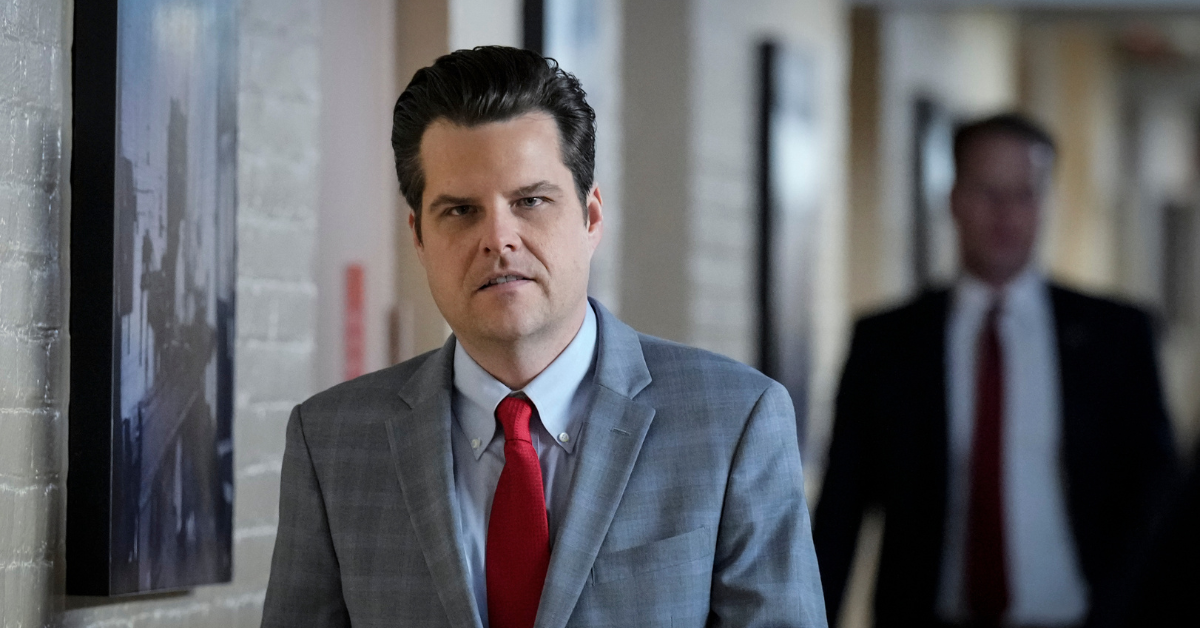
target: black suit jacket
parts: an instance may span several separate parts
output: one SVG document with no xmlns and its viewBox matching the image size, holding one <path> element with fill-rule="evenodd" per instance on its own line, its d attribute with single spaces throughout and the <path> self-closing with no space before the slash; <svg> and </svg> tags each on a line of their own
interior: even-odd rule
<svg viewBox="0 0 1200 628">
<path fill-rule="evenodd" d="M 837 398 L 836 418 L 825 478 L 815 518 L 814 536 L 831 625 L 839 612 L 864 510 L 881 507 L 886 518 L 875 595 L 875 625 L 930 625 L 934 622 L 942 553 L 946 502 L 948 431 L 945 362 L 945 343 L 949 296 L 945 290 L 926 293 L 905 306 L 858 321 Z M 1132 307 L 1051 286 L 1061 377 L 1063 474 L 1069 517 L 1083 571 L 1094 602 L 1118 585 L 1130 554 L 1175 470 L 1171 432 L 1163 405 L 1149 316 Z"/>
<path fill-rule="evenodd" d="M 1200 589 L 1200 441 L 1192 457 L 1193 469 L 1173 500 L 1145 553 L 1146 561 L 1140 572 L 1133 570 L 1132 603 L 1125 613 L 1116 615 L 1122 621 L 1114 621 L 1112 625 L 1133 628 L 1148 626 L 1159 628 L 1193 628 L 1200 625 L 1200 606 L 1194 597 Z"/>
</svg>

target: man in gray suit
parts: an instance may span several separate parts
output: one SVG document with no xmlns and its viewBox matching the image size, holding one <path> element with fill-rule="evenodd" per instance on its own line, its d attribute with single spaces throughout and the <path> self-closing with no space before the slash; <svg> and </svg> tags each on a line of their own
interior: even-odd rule
<svg viewBox="0 0 1200 628">
<path fill-rule="evenodd" d="M 396 104 L 392 139 L 401 189 L 413 210 L 409 224 L 436 303 L 454 332 L 442 348 L 322 392 L 296 407 L 289 422 L 282 474 L 279 528 L 263 616 L 263 626 L 444 626 L 484 628 L 618 626 L 826 626 L 823 598 L 812 542 L 791 404 L 783 387 L 746 366 L 706 352 L 639 334 L 586 295 L 590 260 L 603 230 L 601 194 L 594 182 L 594 115 L 577 80 L 534 52 L 488 47 L 452 53 L 417 73 Z"/>
</svg>

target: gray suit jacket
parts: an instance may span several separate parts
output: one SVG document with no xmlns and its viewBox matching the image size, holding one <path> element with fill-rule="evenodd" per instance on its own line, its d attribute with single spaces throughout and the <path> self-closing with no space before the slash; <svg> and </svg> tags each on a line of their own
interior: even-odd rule
<svg viewBox="0 0 1200 628">
<path fill-rule="evenodd" d="M 537 628 L 601 626 L 827 626 L 811 535 L 791 403 L 784 388 L 751 368 L 713 354 L 639 334 L 594 302 L 598 318 L 597 356 L 594 405 L 582 428 L 568 506 L 552 544 L 551 562 L 537 617 Z M 478 628 L 480 611 L 469 589 L 455 499 L 450 437 L 453 337 L 441 349 L 329 389 L 298 405 L 289 420 L 282 472 L 279 527 L 264 610 L 263 626 L 414 626 Z"/>
</svg>

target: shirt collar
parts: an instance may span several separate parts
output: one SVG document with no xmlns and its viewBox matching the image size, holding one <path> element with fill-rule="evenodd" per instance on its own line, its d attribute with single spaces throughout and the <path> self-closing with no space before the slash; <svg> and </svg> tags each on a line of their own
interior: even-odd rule
<svg viewBox="0 0 1200 628">
<path fill-rule="evenodd" d="M 456 418 L 469 439 L 485 443 L 491 442 L 497 429 L 495 410 L 503 399 L 514 392 L 522 392 L 530 399 L 543 426 L 569 454 L 573 450 L 579 426 L 570 413 L 571 402 L 591 367 L 597 342 L 597 319 L 589 302 L 585 315 L 585 320 L 574 338 L 557 358 L 520 391 L 514 391 L 488 373 L 456 341 L 454 353 L 454 386 L 457 391 L 483 411 L 457 413 Z M 566 442 L 557 436 L 561 434 L 569 434 Z M 476 456 L 481 455 L 484 447 L 476 449 Z"/>
<path fill-rule="evenodd" d="M 1022 314 L 1038 312 L 1047 302 L 1046 297 L 1046 287 L 1045 280 L 1041 272 L 1031 267 L 1026 269 L 1006 287 L 1006 301 L 1012 312 Z"/>
<path fill-rule="evenodd" d="M 1043 305 L 1045 290 L 1045 281 L 1042 272 L 1031 264 L 1002 288 L 998 290 L 971 274 L 964 271 L 955 285 L 954 292 L 955 309 L 985 312 L 997 297 L 1002 298 L 1003 314 L 1035 311 Z"/>
</svg>

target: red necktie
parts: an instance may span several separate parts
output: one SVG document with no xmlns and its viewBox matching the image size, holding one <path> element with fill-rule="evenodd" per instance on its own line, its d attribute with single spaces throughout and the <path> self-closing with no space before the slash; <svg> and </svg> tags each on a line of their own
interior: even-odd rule
<svg viewBox="0 0 1200 628">
<path fill-rule="evenodd" d="M 997 327 L 998 303 L 990 311 L 979 339 L 975 419 L 973 440 L 966 565 L 966 586 L 970 613 L 975 624 L 981 626 L 999 626 L 1009 602 L 1005 544 L 1002 473 L 1003 408 L 1004 394 L 1001 347 Z"/>
<path fill-rule="evenodd" d="M 486 574 L 488 615 L 490 628 L 529 628 L 533 626 L 548 567 L 550 554 L 547 516 L 540 463 L 531 441 L 529 423 L 533 408 L 529 400 L 518 396 L 509 396 L 499 404 L 496 413 L 505 433 L 505 463 L 495 491 L 488 527 L 486 546 Z"/>
</svg>

